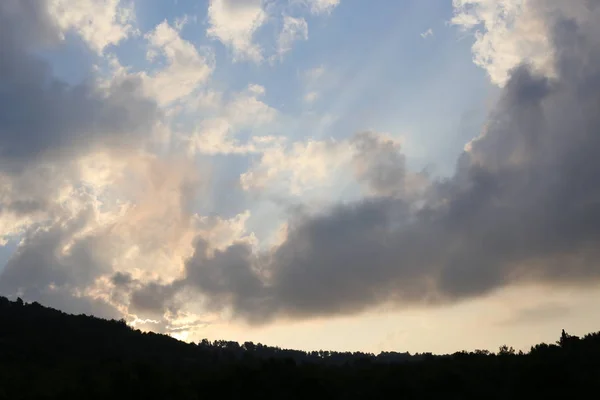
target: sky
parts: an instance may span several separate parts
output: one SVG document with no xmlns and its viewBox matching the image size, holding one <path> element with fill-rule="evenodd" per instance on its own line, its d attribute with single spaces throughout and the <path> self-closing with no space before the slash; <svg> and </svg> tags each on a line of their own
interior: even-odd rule
<svg viewBox="0 0 600 400">
<path fill-rule="evenodd" d="M 525 350 L 539 342 L 554 343 L 562 330 L 581 335 L 599 329 L 600 156 L 600 0 L 589 0 L 171 0 L 3 0 L 0 9 L 0 294 L 72 312 L 126 320 L 134 328 L 169 334 L 182 340 L 223 339 L 309 350 L 446 352 L 481 349 L 495 350 L 504 343 Z"/>
</svg>

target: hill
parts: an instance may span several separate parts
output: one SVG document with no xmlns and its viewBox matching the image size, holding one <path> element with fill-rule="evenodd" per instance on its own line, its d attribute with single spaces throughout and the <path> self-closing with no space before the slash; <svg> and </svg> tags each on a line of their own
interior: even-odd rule
<svg viewBox="0 0 600 400">
<path fill-rule="evenodd" d="M 309 352 L 282 349 L 259 344 L 204 340 L 196 344 L 182 342 L 165 335 L 141 332 L 130 327 L 124 321 L 106 320 L 84 315 L 70 315 L 35 303 L 29 304 L 0 297 L 0 399 L 149 399 L 276 398 L 280 399 L 321 398 L 337 399 L 416 398 L 472 399 L 539 398 L 583 398 L 600 390 L 600 332 L 580 338 L 563 333 L 556 344 L 538 344 L 525 354 L 504 345 L 496 354 L 485 351 L 459 352 L 451 355 L 435 356 L 430 354 L 382 353 L 377 356 L 365 353 Z"/>
</svg>

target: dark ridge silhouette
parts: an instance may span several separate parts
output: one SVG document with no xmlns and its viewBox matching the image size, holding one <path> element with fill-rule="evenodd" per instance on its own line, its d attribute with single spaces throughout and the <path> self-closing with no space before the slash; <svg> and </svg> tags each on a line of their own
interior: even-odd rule
<svg viewBox="0 0 600 400">
<path fill-rule="evenodd" d="M 540 344 L 533 346 L 528 353 L 516 352 L 512 347 L 502 346 L 497 353 L 481 350 L 442 355 L 383 352 L 379 354 L 320 351 L 308 352 L 282 349 L 249 342 L 241 344 L 224 340 L 209 341 L 205 339 L 196 344 L 182 342 L 165 335 L 141 332 L 128 326 L 125 321 L 107 320 L 85 315 L 70 315 L 35 303 L 27 304 L 20 299 L 14 302 L 0 296 L 0 399 L 237 399 L 241 398 L 274 399 L 370 399 L 387 398 L 410 399 L 512 399 L 517 398 L 538 399 L 559 398 L 564 399 L 597 398 L 600 390 L 600 331 L 581 338 L 569 335 L 564 330 L 556 344 Z"/>
</svg>

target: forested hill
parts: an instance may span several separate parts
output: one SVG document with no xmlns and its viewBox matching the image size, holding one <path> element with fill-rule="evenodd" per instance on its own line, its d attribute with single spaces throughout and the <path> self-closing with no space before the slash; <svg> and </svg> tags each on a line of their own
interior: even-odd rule
<svg viewBox="0 0 600 400">
<path fill-rule="evenodd" d="M 459 352 L 452 355 L 434 356 L 430 354 L 384 353 L 377 355 L 361 353 L 311 352 L 284 350 L 259 344 L 204 340 L 196 344 L 182 342 L 165 335 L 141 332 L 130 327 L 123 321 L 109 321 L 85 315 L 69 315 L 36 303 L 29 304 L 0 297 L 0 399 L 133 399 L 292 398 L 365 399 L 388 398 L 410 399 L 415 398 L 473 399 L 540 398 L 594 398 L 600 396 L 600 332 L 580 338 L 563 333 L 556 344 L 537 344 L 527 354 L 517 353 L 504 345 L 496 354 L 485 351 Z"/>
</svg>

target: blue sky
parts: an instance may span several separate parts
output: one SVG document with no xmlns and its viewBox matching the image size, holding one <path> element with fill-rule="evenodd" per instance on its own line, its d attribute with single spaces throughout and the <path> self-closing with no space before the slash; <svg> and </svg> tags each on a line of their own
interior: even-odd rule
<svg viewBox="0 0 600 400">
<path fill-rule="evenodd" d="M 324 131 L 314 132 L 314 126 L 306 124 L 282 134 L 299 140 L 317 136 L 343 138 L 356 131 L 372 129 L 403 137 L 410 162 L 416 169 L 431 165 L 437 173 L 446 175 L 452 172 L 456 158 L 465 142 L 476 136 L 483 122 L 496 91 L 483 70 L 472 63 L 470 56 L 473 36 L 450 24 L 453 14 L 452 3 L 445 2 L 401 1 L 377 8 L 363 1 L 348 1 L 341 4 L 330 15 L 312 15 L 299 5 L 280 12 L 306 18 L 309 25 L 308 39 L 296 42 L 283 59 L 271 63 L 233 62 L 230 49 L 217 40 L 206 37 L 208 1 L 145 1 L 135 3 L 136 25 L 140 33 L 107 48 L 104 55 L 113 53 L 123 65 L 138 71 L 152 71 L 162 66 L 145 60 L 147 42 L 143 36 L 165 20 L 172 24 L 185 17 L 191 19 L 180 31 L 181 38 L 200 48 L 208 49 L 214 54 L 216 66 L 208 86 L 224 92 L 242 91 L 249 83 L 259 84 L 267 90 L 262 101 L 287 115 L 300 120 L 304 113 L 310 112 L 317 115 L 334 115 L 337 120 Z M 68 34 L 66 40 L 49 54 L 56 75 L 69 82 L 76 82 L 89 77 L 92 63 L 103 64 L 103 60 L 85 48 L 85 44 L 74 34 Z M 255 32 L 257 40 L 263 39 L 265 50 L 274 47 L 279 23 L 277 14 Z M 324 68 L 324 78 L 307 89 L 305 72 L 319 68 Z M 313 104 L 306 104 L 303 97 L 312 90 L 319 92 L 319 97 Z M 430 29 L 434 35 L 424 38 L 420 35 Z"/>
<path fill-rule="evenodd" d="M 595 254 L 570 237 L 561 237 L 562 248 L 545 232 L 574 230 L 544 207 L 529 207 L 539 199 L 563 199 L 556 183 L 573 181 L 564 171 L 580 171 L 559 142 L 586 119 L 568 106 L 585 102 L 577 97 L 559 108 L 570 117 L 558 120 L 554 107 L 570 95 L 540 101 L 536 108 L 517 101 L 540 82 L 561 81 L 564 89 L 576 81 L 558 66 L 584 62 L 573 54 L 565 61 L 550 31 L 557 15 L 574 20 L 594 44 L 593 12 L 580 0 L 571 8 L 529 0 L 383 0 L 376 2 L 360 0 L 39 0 L 36 13 L 18 3 L 0 11 L 10 43 L 0 56 L 18 66 L 0 74 L 0 102 L 22 106 L 22 112 L 0 118 L 0 293 L 37 301 L 69 311 L 124 318 L 138 328 L 170 333 L 191 341 L 202 337 L 257 341 L 305 349 L 447 351 L 470 345 L 494 349 L 502 339 L 521 347 L 553 337 L 564 320 L 583 332 L 595 322 L 583 317 L 598 295 L 575 289 L 594 279 L 591 266 L 560 275 L 553 266 L 560 258 L 574 264 Z M 584 154 L 597 143 L 582 133 L 567 146 Z M 554 158 L 550 160 L 527 141 L 534 129 L 547 129 L 537 135 Z M 582 242 L 593 243 L 593 231 L 580 226 Z M 505 178 L 539 176 L 538 184 Z M 442 342 L 436 333 L 442 329 L 448 334 Z M 538 334 L 525 334 L 534 323 Z M 558 92 L 539 90 L 549 97 Z"/>
<path fill-rule="evenodd" d="M 281 135 L 293 141 L 328 138 L 343 139 L 358 131 L 369 130 L 387 133 L 402 140 L 409 165 L 416 170 L 426 168 L 435 174 L 450 175 L 454 169 L 455 160 L 466 142 L 477 135 L 488 111 L 488 104 L 497 90 L 490 82 L 485 71 L 472 63 L 470 55 L 473 37 L 450 24 L 453 13 L 452 3 L 408 1 L 392 3 L 385 7 L 374 7 L 366 2 L 350 1 L 340 4 L 328 15 L 313 15 L 300 4 L 286 8 L 282 4 L 254 34 L 255 40 L 263 45 L 266 52 L 273 51 L 283 15 L 305 18 L 309 27 L 308 40 L 298 40 L 285 56 L 275 61 L 258 63 L 232 60 L 232 50 L 216 39 L 207 37 L 206 31 L 210 23 L 207 13 L 208 2 L 179 2 L 171 5 L 164 2 L 135 2 L 137 25 L 141 34 L 108 48 L 108 52 L 116 55 L 121 63 L 137 71 L 151 71 L 161 68 L 161 64 L 148 62 L 145 57 L 147 42 L 143 36 L 165 20 L 172 25 L 184 18 L 190 19 L 180 31 L 181 38 L 214 55 L 216 67 L 207 86 L 226 95 L 241 91 L 249 84 L 257 84 L 266 88 L 262 101 L 293 122 L 270 128 L 267 133 Z M 218 198 L 210 202 L 201 210 L 231 217 L 239 212 L 250 199 L 238 199 L 223 194 L 237 189 L 231 183 L 248 168 L 250 155 L 215 156 L 210 160 L 215 175 L 211 195 Z M 59 76 L 77 76 L 72 64 L 64 65 L 56 64 Z M 311 81 L 306 74 L 321 69 L 321 76 Z M 309 104 L 304 99 L 312 92 L 318 93 L 318 98 Z M 422 37 L 431 28 L 433 36 Z M 325 126 L 319 121 L 332 118 Z M 187 122 L 193 125 L 196 121 L 187 117 Z M 262 218 L 256 225 L 265 225 Z"/>
<path fill-rule="evenodd" d="M 276 10 L 253 36 L 267 52 L 274 52 L 283 14 L 306 19 L 309 28 L 307 40 L 298 40 L 281 59 L 259 62 L 233 60 L 231 49 L 217 39 L 208 37 L 206 32 L 210 24 L 207 1 L 181 1 L 175 2 L 147 1 L 134 3 L 138 33 L 107 47 L 101 57 L 88 50 L 76 34 L 69 34 L 58 50 L 48 55 L 57 76 L 69 82 L 90 78 L 91 65 L 96 64 L 106 69 L 105 57 L 112 55 L 132 71 L 157 71 L 165 66 L 160 58 L 151 62 L 147 60 L 147 34 L 164 21 L 173 26 L 185 18 L 189 21 L 178 31 L 181 38 L 214 57 L 215 68 L 206 86 L 227 96 L 242 91 L 250 84 L 259 84 L 266 90 L 260 101 L 277 110 L 289 122 L 266 128 L 266 133 L 284 136 L 291 141 L 331 139 L 343 140 L 356 132 L 370 130 L 386 133 L 402 141 L 409 166 L 417 171 L 425 168 L 437 175 L 451 175 L 457 157 L 466 142 L 477 135 L 488 111 L 487 104 L 496 91 L 483 70 L 471 62 L 472 36 L 451 25 L 453 10 L 450 2 L 392 1 L 387 7 L 375 7 L 363 1 L 346 1 L 324 15 L 313 15 L 306 6 L 275 3 Z M 212 189 L 197 210 L 230 218 L 249 207 L 268 208 L 263 213 L 277 215 L 272 202 L 255 201 L 238 187 L 236 180 L 257 157 L 254 153 L 210 156 Z M 256 211 L 248 221 L 255 232 L 273 229 Z M 205 115 L 197 114 L 179 118 L 174 122 L 192 127 Z M 318 98 L 307 104 L 305 97 L 311 93 L 318 93 Z M 321 71 L 321 77 L 309 78 L 310 71 Z M 339 197 L 352 188 L 338 187 Z M 421 36 L 431 28 L 432 36 Z M 331 122 L 323 125 L 320 121 L 331 118 Z"/>
</svg>

